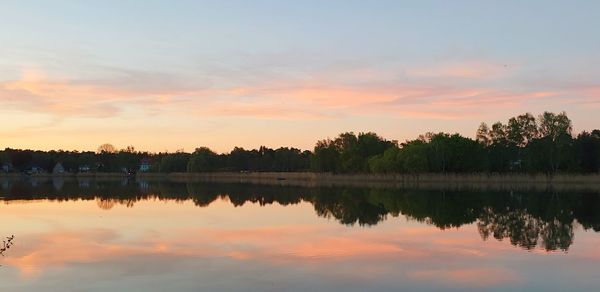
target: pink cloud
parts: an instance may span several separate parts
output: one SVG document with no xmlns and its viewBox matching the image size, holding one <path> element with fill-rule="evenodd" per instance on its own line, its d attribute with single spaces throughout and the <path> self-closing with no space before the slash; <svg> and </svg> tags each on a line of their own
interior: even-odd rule
<svg viewBox="0 0 600 292">
<path fill-rule="evenodd" d="M 192 95 L 199 97 L 208 94 L 207 90 L 200 89 L 193 91 L 181 88 L 162 88 L 151 83 L 147 84 L 149 89 L 138 88 L 125 85 L 91 81 L 87 82 L 58 79 L 49 77 L 43 71 L 27 69 L 22 72 L 22 79 L 0 82 L 0 102 L 11 108 L 25 111 L 50 114 L 58 116 L 72 116 L 107 117 L 117 115 L 124 107 L 131 106 L 146 107 L 163 106 L 185 100 L 181 97 Z"/>
<path fill-rule="evenodd" d="M 475 117 L 482 114 L 482 109 L 518 108 L 524 103 L 557 95 L 558 93 L 547 91 L 524 92 L 487 88 L 428 85 L 403 85 L 391 84 L 352 86 L 317 84 L 310 85 L 257 87 L 237 88 L 230 93 L 242 96 L 250 96 L 259 98 L 259 106 L 254 106 L 247 104 L 239 109 L 234 102 L 231 110 L 223 111 L 234 113 L 271 116 L 278 110 L 284 115 L 302 114 L 306 116 L 322 116 L 328 112 L 337 111 L 347 114 L 363 114 L 392 113 L 396 116 L 400 116 L 433 119 L 458 119 L 468 117 Z M 269 104 L 276 104 L 285 106 L 272 108 Z M 300 109 L 310 109 L 305 112 Z"/>
<path fill-rule="evenodd" d="M 570 98 L 565 99 L 565 103 L 577 103 L 589 105 L 595 105 L 600 106 L 600 86 L 591 86 L 589 87 L 584 87 L 574 90 L 578 93 L 573 94 Z"/>
<path fill-rule="evenodd" d="M 409 76 L 420 77 L 452 78 L 486 79 L 489 78 L 497 77 L 506 73 L 509 68 L 508 65 L 500 64 L 483 60 L 471 60 L 473 61 L 457 62 L 448 62 L 431 66 L 412 68 L 406 71 Z"/>
<path fill-rule="evenodd" d="M 154 114 L 161 114 L 167 112 L 208 117 L 245 117 L 259 119 L 282 119 L 303 120 L 326 119 L 349 115 L 379 115 L 440 120 L 474 118 L 501 109 L 516 110 L 533 101 L 554 100 L 563 101 L 567 92 L 549 89 L 543 90 L 518 90 L 455 82 L 449 86 L 446 81 L 428 79 L 427 76 L 440 76 L 474 78 L 480 77 L 497 78 L 501 74 L 495 71 L 506 71 L 505 66 L 483 61 L 468 62 L 444 64 L 430 68 L 409 71 L 408 75 L 418 79 L 385 79 L 369 78 L 365 81 L 351 74 L 348 80 L 338 80 L 331 71 L 330 76 L 317 74 L 318 78 L 294 78 L 270 80 L 253 79 L 245 84 L 214 84 L 209 87 L 204 83 L 195 86 L 189 82 L 179 84 L 167 77 L 145 74 L 135 77 L 127 75 L 121 80 L 95 81 L 75 81 L 50 78 L 40 71 L 25 70 L 21 79 L 0 82 L 0 102 L 9 108 L 31 112 L 50 114 L 61 117 L 70 116 L 105 117 L 120 115 L 126 110 L 135 109 Z M 581 103 L 597 103 L 599 90 L 595 88 L 573 89 L 572 92 L 582 92 Z M 166 78 L 164 85 L 160 82 L 160 78 Z M 134 85 L 126 84 L 129 79 Z"/>
<path fill-rule="evenodd" d="M 264 104 L 240 103 L 230 102 L 232 103 L 219 103 L 203 109 L 197 110 L 198 114 L 201 114 L 213 116 L 227 116 L 244 117 L 268 119 L 293 120 L 305 120 L 326 119 L 330 117 L 331 115 L 323 113 L 318 110 L 299 109 L 288 105 Z"/>
</svg>

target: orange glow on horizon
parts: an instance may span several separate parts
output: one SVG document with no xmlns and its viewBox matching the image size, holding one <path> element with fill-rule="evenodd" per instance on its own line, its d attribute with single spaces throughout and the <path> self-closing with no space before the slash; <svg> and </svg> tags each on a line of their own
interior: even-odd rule
<svg viewBox="0 0 600 292">
<path fill-rule="evenodd" d="M 408 80 L 393 82 L 376 80 L 385 77 L 372 73 L 367 74 L 367 84 L 336 81 L 331 72 L 316 80 L 294 79 L 196 87 L 170 84 L 154 84 L 147 86 L 130 86 L 123 81 L 71 80 L 50 76 L 41 69 L 24 68 L 20 79 L 4 81 L 0 80 L 0 103 L 3 107 L 0 123 L 8 126 L 0 129 L 0 133 L 4 138 L 0 147 L 24 148 L 44 150 L 95 150 L 99 144 L 111 143 L 123 148 L 129 145 L 152 152 L 173 151 L 183 148 L 190 151 L 200 146 L 208 146 L 220 152 L 228 152 L 235 146 L 254 148 L 264 145 L 272 147 L 289 146 L 310 150 L 317 140 L 333 136 L 346 131 L 368 131 L 392 133 L 385 138 L 403 141 L 429 131 L 457 132 L 472 137 L 479 122 L 490 120 L 489 115 L 500 121 L 525 111 L 542 112 L 549 104 L 564 111 L 564 97 L 579 93 L 582 97 L 573 100 L 591 109 L 598 101 L 598 88 L 585 87 L 562 90 L 514 90 L 474 84 L 449 84 L 428 79 L 418 82 Z M 406 73 L 420 75 L 446 75 L 464 78 L 500 78 L 490 72 L 496 65 L 479 65 L 487 62 L 468 62 Z"/>
</svg>

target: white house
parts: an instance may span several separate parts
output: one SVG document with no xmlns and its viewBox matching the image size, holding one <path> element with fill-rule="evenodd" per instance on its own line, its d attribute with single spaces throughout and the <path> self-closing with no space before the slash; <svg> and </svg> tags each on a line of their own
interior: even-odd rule
<svg viewBox="0 0 600 292">
<path fill-rule="evenodd" d="M 57 163 L 53 169 L 53 174 L 64 174 L 65 170 L 61 163 Z"/>
</svg>

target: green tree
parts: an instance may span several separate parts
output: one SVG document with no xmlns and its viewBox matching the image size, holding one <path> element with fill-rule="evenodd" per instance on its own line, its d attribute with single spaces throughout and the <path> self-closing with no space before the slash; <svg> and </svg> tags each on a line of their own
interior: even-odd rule
<svg viewBox="0 0 600 292">
<path fill-rule="evenodd" d="M 372 132 L 355 134 L 351 132 L 340 134 L 340 135 L 334 142 L 334 143 L 339 151 L 338 169 L 342 172 L 369 172 L 369 167 L 368 162 L 371 157 L 383 154 L 387 149 L 396 146 L 391 142 L 386 140 Z"/>
<path fill-rule="evenodd" d="M 533 140 L 526 146 L 527 162 L 530 171 L 542 171 L 550 173 L 567 170 L 572 163 L 574 153 L 573 150 L 572 123 L 565 113 L 556 114 L 549 112 L 545 112 L 538 117 L 539 133 L 539 138 Z"/>
<path fill-rule="evenodd" d="M 336 144 L 331 140 L 327 139 L 318 141 L 314 149 L 314 152 L 311 158 L 310 164 L 313 171 L 322 172 L 337 172 L 337 167 L 338 161 L 340 154 L 339 150 Z"/>
<path fill-rule="evenodd" d="M 400 152 L 398 160 L 400 161 L 401 167 L 400 165 L 401 170 L 410 173 L 415 173 L 424 172 L 428 171 L 427 148 L 428 146 L 425 141 L 421 140 L 413 140 L 403 144 Z"/>
<path fill-rule="evenodd" d="M 574 141 L 574 151 L 575 161 L 578 170 L 585 172 L 596 172 L 600 171 L 600 130 L 595 130 L 591 132 L 585 132 L 580 133 Z"/>
<path fill-rule="evenodd" d="M 516 117 L 510 118 L 506 127 L 507 131 L 507 140 L 512 144 L 520 147 L 524 147 L 531 141 L 538 136 L 538 129 L 535 117 L 531 113 L 526 113 Z"/>
<path fill-rule="evenodd" d="M 175 152 L 177 153 L 172 153 L 164 155 L 161 160 L 159 168 L 159 171 L 164 173 L 179 172 L 186 172 L 187 168 L 188 162 L 190 155 L 189 153 L 179 152 Z"/>
<path fill-rule="evenodd" d="M 107 143 L 100 145 L 97 152 L 100 153 L 104 153 L 102 152 L 109 153 L 114 153 L 116 152 L 116 148 L 111 144 Z"/>
<path fill-rule="evenodd" d="M 310 156 L 310 152 L 303 152 L 299 149 L 293 148 L 282 147 L 275 150 L 273 154 L 273 159 L 272 166 L 274 171 L 286 172 L 291 171 L 304 171 L 308 169 Z"/>
<path fill-rule="evenodd" d="M 435 172 L 470 172 L 477 171 L 482 169 L 482 161 L 484 161 L 484 155 L 483 146 L 478 142 L 468 138 L 463 137 L 458 134 L 453 134 L 440 133 L 436 134 L 429 134 L 425 137 L 428 142 L 428 154 L 429 170 Z"/>
<path fill-rule="evenodd" d="M 487 146 L 491 145 L 493 141 L 492 141 L 490 133 L 490 129 L 486 123 L 482 122 L 479 127 L 476 133 L 476 141 L 477 141 L 482 144 L 482 145 Z"/>
<path fill-rule="evenodd" d="M 402 171 L 402 165 L 400 159 L 400 154 L 401 150 L 397 147 L 392 147 L 387 149 L 384 153 L 380 155 L 372 156 L 368 161 L 370 171 L 374 173 L 391 173 L 398 172 Z"/>
<path fill-rule="evenodd" d="M 218 154 L 206 147 L 201 147 L 196 149 L 190 158 L 187 167 L 187 172 L 208 172 L 215 171 L 218 167 L 218 158 L 219 158 Z"/>
<path fill-rule="evenodd" d="M 558 114 L 553 113 L 549 112 L 545 112 L 538 117 L 539 131 L 541 137 L 550 137 L 553 141 L 562 135 L 567 135 L 571 136 L 572 132 L 572 122 L 567 116 L 565 112 Z"/>
<path fill-rule="evenodd" d="M 491 131 L 490 129 L 489 134 L 489 138 L 492 142 L 492 144 L 507 144 L 508 142 L 508 131 L 507 126 L 501 123 L 502 122 L 497 122 L 492 125 Z"/>
</svg>

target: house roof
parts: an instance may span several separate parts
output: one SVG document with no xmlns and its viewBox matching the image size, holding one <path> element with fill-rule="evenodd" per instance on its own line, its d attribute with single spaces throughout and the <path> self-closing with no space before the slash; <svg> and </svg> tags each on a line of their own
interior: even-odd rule
<svg viewBox="0 0 600 292">
<path fill-rule="evenodd" d="M 152 164 L 153 162 L 152 158 L 144 158 L 140 160 L 140 164 Z"/>
</svg>

